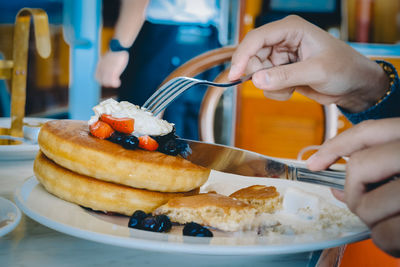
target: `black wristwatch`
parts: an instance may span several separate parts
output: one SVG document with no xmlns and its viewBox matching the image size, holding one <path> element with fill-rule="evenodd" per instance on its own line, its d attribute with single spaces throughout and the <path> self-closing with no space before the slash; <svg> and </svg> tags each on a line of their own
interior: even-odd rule
<svg viewBox="0 0 400 267">
<path fill-rule="evenodd" d="M 126 51 L 128 52 L 130 48 L 128 47 L 124 47 L 120 44 L 119 40 L 115 39 L 112 39 L 110 42 L 109 47 L 111 51 L 116 52 L 122 51 Z"/>
</svg>

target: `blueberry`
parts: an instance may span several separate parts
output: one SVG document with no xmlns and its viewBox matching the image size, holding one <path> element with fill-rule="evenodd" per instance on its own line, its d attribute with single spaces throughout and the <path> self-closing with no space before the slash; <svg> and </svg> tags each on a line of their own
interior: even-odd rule
<svg viewBox="0 0 400 267">
<path fill-rule="evenodd" d="M 190 222 L 185 225 L 183 229 L 183 235 L 187 236 L 206 237 L 213 237 L 213 233 L 208 229 L 204 227 L 199 224 L 192 222 Z"/>
<path fill-rule="evenodd" d="M 168 216 L 164 215 L 157 215 L 155 218 L 157 223 L 157 227 L 156 231 L 159 232 L 166 232 L 170 230 L 172 226 L 172 224 Z"/>
<path fill-rule="evenodd" d="M 161 145 L 159 148 L 159 151 L 168 155 L 172 155 L 174 156 L 178 155 L 179 151 L 177 147 L 176 139 L 171 139 Z"/>
<path fill-rule="evenodd" d="M 115 132 L 107 139 L 110 141 L 117 144 L 121 144 L 122 142 L 125 137 L 126 136 L 122 134 L 117 132 Z"/>
<path fill-rule="evenodd" d="M 128 227 L 132 228 L 141 229 L 142 223 L 145 218 L 148 217 L 148 214 L 141 210 L 136 210 L 130 218 L 129 220 Z"/>
<path fill-rule="evenodd" d="M 149 136 L 154 139 L 159 145 L 163 143 L 164 137 L 162 136 L 151 136 L 153 135 Z"/>
<path fill-rule="evenodd" d="M 156 217 L 152 216 L 149 216 L 144 219 L 141 224 L 141 229 L 144 230 L 156 232 L 158 228 L 159 223 L 157 222 Z"/>
<path fill-rule="evenodd" d="M 156 140 L 159 145 L 162 145 L 168 141 L 172 139 L 176 139 L 178 137 L 175 134 L 175 128 L 173 128 L 173 130 L 169 133 L 165 135 L 157 136 L 151 136 L 152 138 Z"/>
<path fill-rule="evenodd" d="M 123 139 L 121 144 L 124 148 L 129 149 L 135 149 L 137 148 L 139 143 L 139 139 L 136 137 L 132 135 L 126 135 L 124 139 Z"/>
<path fill-rule="evenodd" d="M 191 149 L 187 142 L 183 140 L 179 139 L 177 140 L 176 141 L 176 146 L 178 150 L 178 152 L 181 156 L 185 158 L 191 154 Z"/>
</svg>

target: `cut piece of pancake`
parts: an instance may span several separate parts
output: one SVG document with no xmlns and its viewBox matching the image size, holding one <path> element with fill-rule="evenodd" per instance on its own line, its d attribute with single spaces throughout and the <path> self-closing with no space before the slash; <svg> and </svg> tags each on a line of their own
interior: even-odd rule
<svg viewBox="0 0 400 267">
<path fill-rule="evenodd" d="M 253 228 L 257 214 L 257 210 L 253 207 L 245 203 L 223 195 L 211 193 L 207 193 L 186 197 L 179 197 L 171 199 L 165 204 L 156 209 L 153 213 L 156 215 L 164 214 L 170 217 L 171 221 L 183 224 L 191 222 L 195 222 L 207 226 L 213 227 L 221 230 L 228 231 L 248 230 Z"/>
<path fill-rule="evenodd" d="M 132 150 L 128 150 L 117 144 L 91 136 L 89 132 L 87 122 L 83 121 L 65 120 L 58 120 L 48 122 L 42 126 L 38 139 L 39 146 L 43 153 L 58 164 L 66 168 L 78 173 L 102 180 L 144 189 L 163 192 L 186 192 L 199 187 L 207 181 L 211 169 L 209 169 L 196 165 L 180 157 L 167 155 L 154 151 L 145 151 L 140 149 Z"/>
<path fill-rule="evenodd" d="M 58 165 L 46 157 L 43 153 L 39 152 L 34 163 L 34 172 L 36 177 L 45 188 L 49 192 L 64 200 L 95 210 L 101 211 L 114 212 L 130 216 L 137 210 L 142 210 L 146 212 L 151 212 L 159 206 L 165 203 L 170 199 L 175 197 L 189 195 L 197 194 L 199 190 L 193 190 L 186 193 L 164 193 L 138 189 L 99 180 L 90 177 L 75 173 Z"/>
<path fill-rule="evenodd" d="M 281 208 L 282 204 L 282 198 L 279 193 L 274 186 L 254 185 L 239 190 L 231 194 L 230 197 L 237 199 L 253 206 L 261 212 L 272 213 Z"/>
</svg>

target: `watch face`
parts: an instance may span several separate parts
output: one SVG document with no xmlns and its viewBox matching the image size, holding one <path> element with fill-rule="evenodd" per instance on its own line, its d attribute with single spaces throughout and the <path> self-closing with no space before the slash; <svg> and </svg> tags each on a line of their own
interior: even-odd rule
<svg viewBox="0 0 400 267">
<path fill-rule="evenodd" d="M 117 39 L 112 39 L 110 42 L 110 50 L 114 52 L 123 51 L 127 51 L 130 49 L 126 47 L 123 47 Z"/>
</svg>

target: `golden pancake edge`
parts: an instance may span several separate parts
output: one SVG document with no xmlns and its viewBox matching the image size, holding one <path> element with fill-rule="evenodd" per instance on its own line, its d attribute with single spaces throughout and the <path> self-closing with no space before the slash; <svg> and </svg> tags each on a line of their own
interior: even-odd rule
<svg viewBox="0 0 400 267">
<path fill-rule="evenodd" d="M 231 194 L 230 197 L 237 199 L 255 207 L 261 212 L 272 213 L 281 208 L 282 204 L 282 198 L 279 193 L 274 186 L 257 185 L 254 185 L 241 189 Z"/>
<path fill-rule="evenodd" d="M 157 215 L 164 214 L 170 217 L 171 221 L 183 224 L 190 222 L 194 222 L 219 229 L 225 231 L 230 231 L 247 230 L 253 228 L 256 216 L 258 215 L 257 209 L 241 201 L 226 196 L 213 193 L 206 193 L 197 195 L 181 197 L 177 197 L 170 200 L 165 204 L 157 208 L 153 213 Z"/>
<path fill-rule="evenodd" d="M 149 213 L 172 198 L 192 195 L 198 193 L 198 189 L 183 193 L 165 193 L 133 188 L 99 180 L 83 175 L 71 171 L 58 165 L 49 159 L 41 152 L 39 152 L 34 162 L 34 172 L 36 177 L 45 188 L 49 192 L 64 200 L 95 210 L 119 213 L 130 216 L 135 211 L 139 209 Z"/>
<path fill-rule="evenodd" d="M 194 164 L 180 157 L 167 155 L 159 152 L 151 151 L 145 151 L 140 149 L 132 150 L 128 150 L 119 145 L 106 140 L 99 139 L 90 135 L 87 122 L 74 120 L 57 120 L 48 122 L 43 125 L 39 134 L 38 141 L 41 151 L 50 159 L 61 166 L 77 173 L 101 180 L 148 190 L 164 192 L 186 192 L 198 188 L 206 182 L 211 170 Z"/>
</svg>

